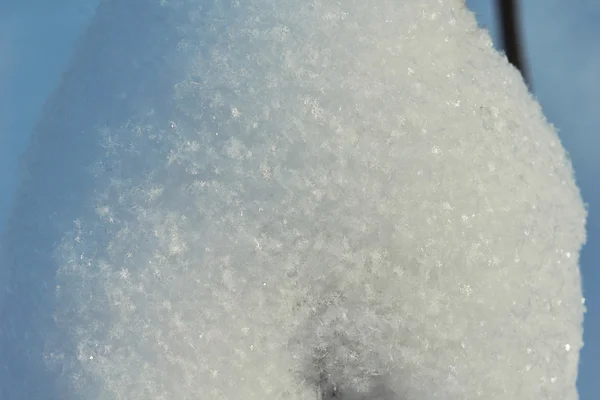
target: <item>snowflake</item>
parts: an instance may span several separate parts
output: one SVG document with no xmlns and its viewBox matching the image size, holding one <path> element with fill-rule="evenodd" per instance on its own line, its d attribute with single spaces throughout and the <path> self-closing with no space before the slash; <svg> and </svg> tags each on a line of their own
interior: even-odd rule
<svg viewBox="0 0 600 400">
<path fill-rule="evenodd" d="M 131 276 L 129 271 L 127 271 L 129 270 L 124 268 L 119 271 L 119 277 L 124 280 L 127 281 Z"/>
<path fill-rule="evenodd" d="M 265 166 L 266 167 L 262 167 L 262 174 L 264 179 L 266 180 L 270 180 L 272 175 L 271 170 L 270 168 Z"/>
</svg>

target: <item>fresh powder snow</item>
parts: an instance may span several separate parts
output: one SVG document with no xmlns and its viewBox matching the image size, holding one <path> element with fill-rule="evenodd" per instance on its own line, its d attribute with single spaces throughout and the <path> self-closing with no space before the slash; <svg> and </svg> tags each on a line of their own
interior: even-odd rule
<svg viewBox="0 0 600 400">
<path fill-rule="evenodd" d="M 494 47 L 461 0 L 130 0 L 106 0 L 82 39 L 59 88 L 47 102 L 22 165 L 21 185 L 2 246 L 1 398 L 11 399 L 226 399 L 353 400 L 456 399 L 577 399 L 576 381 L 584 311 L 578 261 L 585 234 L 586 213 L 565 150 L 517 72 Z"/>
</svg>

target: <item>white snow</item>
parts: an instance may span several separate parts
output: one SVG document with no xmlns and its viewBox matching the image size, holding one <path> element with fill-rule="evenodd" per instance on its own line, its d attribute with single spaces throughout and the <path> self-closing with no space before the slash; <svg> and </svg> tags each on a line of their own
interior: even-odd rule
<svg viewBox="0 0 600 400">
<path fill-rule="evenodd" d="M 26 159 L 30 166 L 4 249 L 11 292 L 40 289 L 39 300 L 48 306 L 37 345 L 59 384 L 55 398 L 92 399 L 309 399 L 338 397 L 356 399 L 578 399 L 575 386 L 584 312 L 577 256 L 584 241 L 586 214 L 565 151 L 518 74 L 495 49 L 461 1 L 322 0 L 164 1 L 160 8 L 146 0 L 103 3 L 68 76 L 42 119 Z M 44 264 L 44 273 L 31 279 L 22 267 Z M 32 389 L 15 385 L 16 396 Z M 30 306 L 31 319 L 42 312 Z"/>
</svg>

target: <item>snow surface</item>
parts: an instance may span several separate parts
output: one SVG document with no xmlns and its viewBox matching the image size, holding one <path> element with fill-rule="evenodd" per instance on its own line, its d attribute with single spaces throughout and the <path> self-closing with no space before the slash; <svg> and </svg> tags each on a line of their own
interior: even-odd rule
<svg viewBox="0 0 600 400">
<path fill-rule="evenodd" d="M 518 74 L 494 48 L 462 1 L 320 0 L 166 1 L 104 1 L 57 94 L 47 105 L 27 154 L 20 190 L 4 241 L 1 274 L 6 284 L 0 302 L 4 320 L 1 332 L 2 360 L 20 360 L 0 371 L 1 398 L 112 399 L 322 399 L 574 399 L 583 312 L 578 255 L 585 238 L 585 212 L 566 153 Z"/>
</svg>

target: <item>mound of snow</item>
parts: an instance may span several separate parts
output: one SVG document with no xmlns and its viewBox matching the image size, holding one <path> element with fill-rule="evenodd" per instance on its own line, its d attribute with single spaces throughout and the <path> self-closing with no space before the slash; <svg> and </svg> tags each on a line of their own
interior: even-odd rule
<svg viewBox="0 0 600 400">
<path fill-rule="evenodd" d="M 105 2 L 59 93 L 39 125 L 7 241 L 12 299 L 34 292 L 40 303 L 24 307 L 30 317 L 46 316 L 35 341 L 58 384 L 56 398 L 107 399 L 402 399 L 574 399 L 583 312 L 577 254 L 585 239 L 586 214 L 565 151 L 517 73 L 495 50 L 462 1 L 322 0 L 171 1 L 160 6 L 137 0 Z M 13 340 L 24 348 L 31 339 Z"/>
</svg>

